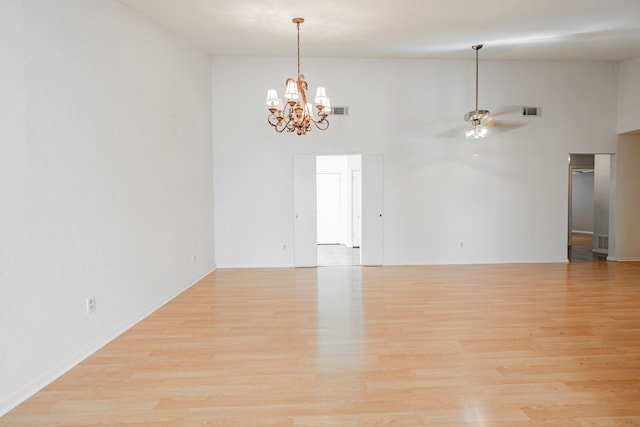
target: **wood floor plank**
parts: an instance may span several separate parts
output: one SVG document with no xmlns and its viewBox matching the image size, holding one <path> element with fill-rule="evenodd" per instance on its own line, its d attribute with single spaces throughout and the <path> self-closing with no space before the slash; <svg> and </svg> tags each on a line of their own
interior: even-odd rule
<svg viewBox="0 0 640 427">
<path fill-rule="evenodd" d="M 587 427 L 640 426 L 640 264 L 604 263 L 381 267 L 326 267 L 315 269 L 233 269 L 216 271 L 110 343 L 1 419 L 0 426 L 123 426 L 378 426 L 542 426 Z"/>
</svg>

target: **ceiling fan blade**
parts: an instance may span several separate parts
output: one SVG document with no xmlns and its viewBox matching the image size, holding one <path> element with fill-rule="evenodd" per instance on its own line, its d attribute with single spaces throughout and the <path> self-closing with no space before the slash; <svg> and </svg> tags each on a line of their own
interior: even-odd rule
<svg viewBox="0 0 640 427">
<path fill-rule="evenodd" d="M 522 116 L 523 107 L 518 105 L 507 105 L 509 106 L 504 106 L 498 110 L 491 113 L 492 118 L 507 116 Z"/>
<path fill-rule="evenodd" d="M 526 123 L 509 121 L 498 120 L 490 119 L 486 124 L 491 130 L 495 130 L 499 132 L 504 132 L 513 130 L 517 129 L 526 125 Z"/>
<path fill-rule="evenodd" d="M 441 130 L 433 134 L 436 137 L 444 138 L 463 137 L 465 131 L 468 127 L 468 125 L 461 125 Z"/>
<path fill-rule="evenodd" d="M 518 119 L 522 117 L 523 107 L 518 105 L 508 105 L 503 107 L 491 114 L 491 118 L 486 125 L 492 130 L 499 132 L 504 132 L 514 130 L 524 126 L 528 123 Z"/>
</svg>

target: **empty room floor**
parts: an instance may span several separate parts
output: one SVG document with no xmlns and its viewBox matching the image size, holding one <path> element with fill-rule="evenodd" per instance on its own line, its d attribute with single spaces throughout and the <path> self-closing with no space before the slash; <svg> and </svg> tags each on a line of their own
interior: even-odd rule
<svg viewBox="0 0 640 427">
<path fill-rule="evenodd" d="M 224 269 L 215 271 L 3 417 L 0 426 L 148 426 L 376 426 L 542 426 L 583 427 L 640 425 L 640 264 L 601 263 L 452 266 L 289 268 L 283 269 Z"/>
<path fill-rule="evenodd" d="M 361 265 L 360 256 L 360 248 L 354 248 L 339 244 L 317 244 L 318 266 L 336 266 L 340 265 L 347 266 Z"/>
</svg>

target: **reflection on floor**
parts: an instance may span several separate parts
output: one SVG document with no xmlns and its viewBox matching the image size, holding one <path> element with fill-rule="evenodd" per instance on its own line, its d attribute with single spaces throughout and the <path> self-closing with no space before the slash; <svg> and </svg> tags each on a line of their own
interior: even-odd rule
<svg viewBox="0 0 640 427">
<path fill-rule="evenodd" d="M 322 244 L 317 246 L 318 266 L 356 265 L 361 265 L 360 258 L 360 248 L 353 248 L 338 244 Z"/>
<path fill-rule="evenodd" d="M 593 235 L 580 233 L 572 233 L 571 241 L 572 245 L 568 247 L 568 257 L 570 262 L 598 262 L 607 260 L 607 255 L 596 253 L 592 251 L 593 245 Z"/>
</svg>

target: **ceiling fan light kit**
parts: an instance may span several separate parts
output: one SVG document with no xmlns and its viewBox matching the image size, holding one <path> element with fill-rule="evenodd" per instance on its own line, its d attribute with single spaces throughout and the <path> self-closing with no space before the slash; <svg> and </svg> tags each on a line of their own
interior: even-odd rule
<svg viewBox="0 0 640 427">
<path fill-rule="evenodd" d="M 268 89 L 266 101 L 269 113 L 267 121 L 277 132 L 294 132 L 298 135 L 304 135 L 312 130 L 312 125 L 320 130 L 326 130 L 329 126 L 328 115 L 331 111 L 331 104 L 324 87 L 317 87 L 315 99 L 317 113 L 315 118 L 312 105 L 307 98 L 308 84 L 300 70 L 300 24 L 304 22 L 304 18 L 295 18 L 291 21 L 297 26 L 297 62 L 298 68 L 297 79 L 288 78 L 285 83 L 286 89 L 284 95 L 285 101 L 279 98 L 276 89 Z"/>
<path fill-rule="evenodd" d="M 487 110 L 475 110 L 465 114 L 465 121 L 471 122 L 470 126 L 465 132 L 465 136 L 470 139 L 475 139 L 484 138 L 487 134 L 487 128 L 484 124 L 490 119 L 490 112 Z"/>
</svg>

